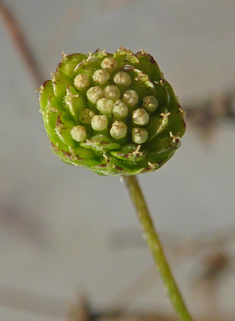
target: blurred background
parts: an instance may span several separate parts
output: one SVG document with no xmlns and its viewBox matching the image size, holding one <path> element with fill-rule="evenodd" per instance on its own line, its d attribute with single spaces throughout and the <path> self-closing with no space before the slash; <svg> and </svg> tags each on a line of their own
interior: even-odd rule
<svg viewBox="0 0 235 321">
<path fill-rule="evenodd" d="M 15 321 L 112 319 L 119 318 L 148 318 L 151 314 L 154 320 L 169 320 L 164 318 L 174 316 L 154 267 L 150 253 L 142 240 L 137 218 L 124 186 L 118 177 L 100 177 L 86 169 L 73 167 L 65 164 L 52 154 L 39 112 L 37 89 L 44 80 L 49 78 L 61 58 L 61 53 L 92 52 L 99 48 L 112 52 L 121 45 L 136 52 L 142 48 L 155 57 L 167 79 L 172 85 L 182 105 L 187 111 L 187 131 L 182 140 L 182 145 L 170 162 L 156 172 L 138 176 L 174 273 L 190 309 L 198 320 L 235 320 L 235 223 L 234 208 L 235 174 L 234 170 L 235 156 L 235 2 L 231 0 L 192 1 L 188 0 L 69 0 L 65 1 L 40 0 L 0 0 L 1 19 L 0 24 L 0 107 L 1 111 L 0 130 L 0 319 Z M 31 48 L 40 69 L 33 72 L 19 53 L 21 33 Z"/>
</svg>

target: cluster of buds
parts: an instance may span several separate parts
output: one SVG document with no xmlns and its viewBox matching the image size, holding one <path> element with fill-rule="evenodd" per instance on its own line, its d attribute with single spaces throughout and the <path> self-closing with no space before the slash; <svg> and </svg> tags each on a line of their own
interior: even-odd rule
<svg viewBox="0 0 235 321">
<path fill-rule="evenodd" d="M 85 55 L 81 54 L 63 55 L 63 59 L 52 76 L 52 80 L 46 81 L 40 88 L 40 105 L 46 131 L 51 142 L 53 152 L 67 163 L 86 167 L 101 175 L 133 175 L 156 170 L 172 157 L 175 151 L 180 145 L 180 139 L 185 132 L 184 114 L 170 85 L 165 79 L 153 57 L 142 50 L 135 54 L 131 51 L 121 47 L 113 54 L 106 53 L 98 50 L 92 54 Z"/>
</svg>

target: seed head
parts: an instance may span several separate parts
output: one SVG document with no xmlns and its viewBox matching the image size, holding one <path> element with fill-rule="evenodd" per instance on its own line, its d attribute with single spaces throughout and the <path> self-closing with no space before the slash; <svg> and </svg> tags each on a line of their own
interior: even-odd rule
<svg viewBox="0 0 235 321">
<path fill-rule="evenodd" d="M 125 137 L 127 132 L 127 126 L 121 121 L 115 121 L 112 125 L 111 129 L 110 130 L 110 134 L 113 138 L 117 139 L 121 139 Z"/>
<path fill-rule="evenodd" d="M 123 118 L 127 116 L 128 112 L 128 107 L 124 102 L 119 99 L 115 101 L 114 106 L 112 111 L 114 116 L 114 117 L 119 118 Z"/>
<path fill-rule="evenodd" d="M 143 128 L 133 128 L 132 133 L 132 137 L 133 141 L 137 144 L 142 144 L 147 141 L 148 137 L 148 131 Z"/>
<path fill-rule="evenodd" d="M 155 96 L 147 96 L 143 98 L 143 105 L 142 103 L 143 109 L 144 107 L 147 111 L 151 112 L 153 112 L 157 109 L 158 105 L 158 101 Z"/>
<path fill-rule="evenodd" d="M 75 88 L 80 89 L 82 89 L 89 86 L 90 85 L 89 76 L 85 74 L 79 74 L 75 77 L 74 82 L 74 84 Z"/>
<path fill-rule="evenodd" d="M 131 83 L 131 78 L 128 73 L 121 71 L 114 75 L 113 79 L 115 83 L 121 85 L 125 86 L 129 86 Z"/>
<path fill-rule="evenodd" d="M 107 57 L 109 58 L 105 58 L 101 63 L 101 67 L 106 70 L 110 71 L 110 72 L 115 70 L 116 69 L 118 65 L 116 59 L 115 59 L 111 57 Z"/>
<path fill-rule="evenodd" d="M 132 107 L 136 106 L 136 105 L 138 102 L 138 94 L 133 90 L 129 90 L 125 91 L 125 92 L 123 96 L 123 100 L 128 106 Z"/>
<path fill-rule="evenodd" d="M 141 108 L 134 110 L 132 116 L 133 122 L 138 125 L 146 125 L 149 121 L 149 116 L 147 112 L 142 108 Z"/>
<path fill-rule="evenodd" d="M 93 75 L 93 80 L 101 85 L 107 82 L 110 77 L 109 73 L 105 70 L 101 69 L 99 69 L 95 71 Z"/>
<path fill-rule="evenodd" d="M 86 94 L 87 95 L 87 99 L 94 104 L 96 103 L 96 101 L 104 96 L 102 88 L 98 86 L 94 86 L 89 89 L 88 90 Z"/>
<path fill-rule="evenodd" d="M 107 128 L 108 124 L 108 120 L 107 116 L 103 115 L 96 115 L 92 117 L 91 122 L 91 126 L 93 129 L 97 131 L 101 131 Z"/>
<path fill-rule="evenodd" d="M 110 116 L 112 112 L 114 105 L 113 101 L 109 99 L 105 98 L 102 98 L 98 100 L 96 104 L 97 108 L 97 110 L 99 110 L 101 114 L 107 115 Z"/>
<path fill-rule="evenodd" d="M 110 99 L 115 100 L 119 99 L 120 95 L 120 91 L 117 86 L 112 85 L 110 85 L 104 88 L 104 94 L 107 99 Z"/>
<path fill-rule="evenodd" d="M 86 132 L 86 128 L 83 126 L 77 125 L 79 126 L 74 126 L 71 130 L 70 132 L 71 136 L 75 141 L 80 142 L 85 141 L 87 137 Z"/>
</svg>

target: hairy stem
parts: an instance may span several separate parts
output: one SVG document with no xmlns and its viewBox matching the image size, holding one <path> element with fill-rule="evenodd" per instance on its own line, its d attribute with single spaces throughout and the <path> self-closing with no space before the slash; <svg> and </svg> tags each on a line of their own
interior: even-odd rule
<svg viewBox="0 0 235 321">
<path fill-rule="evenodd" d="M 167 261 L 159 238 L 155 230 L 145 199 L 143 195 L 136 176 L 122 176 L 122 180 L 123 180 L 128 190 L 133 204 L 137 213 L 139 221 L 141 225 L 143 231 L 144 237 L 151 251 L 158 270 L 169 298 L 180 320 L 185 321 L 191 321 L 193 320 L 184 302 L 181 294 L 178 288 L 171 271 Z"/>
</svg>

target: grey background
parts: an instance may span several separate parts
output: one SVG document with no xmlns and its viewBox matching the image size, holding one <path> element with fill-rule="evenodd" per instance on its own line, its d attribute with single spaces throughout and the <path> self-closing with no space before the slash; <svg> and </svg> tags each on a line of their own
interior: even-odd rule
<svg viewBox="0 0 235 321">
<path fill-rule="evenodd" d="M 153 263 L 146 246 L 127 246 L 122 249 L 112 247 L 112 235 L 121 229 L 121 238 L 133 232 L 140 232 L 135 214 L 125 189 L 118 177 L 100 177 L 84 169 L 65 165 L 50 152 L 50 145 L 43 128 L 35 85 L 25 65 L 18 54 L 1 20 L 0 25 L 0 107 L 1 111 L 0 126 L 0 202 L 1 206 L 0 227 L 0 287 L 12 287 L 22 289 L 45 296 L 60 297 L 66 302 L 72 301 L 77 293 L 87 293 L 94 310 L 116 306 L 117 298 L 134 279 L 145 272 L 147 277 Z M 121 45 L 138 52 L 142 47 L 156 58 L 167 79 L 171 82 L 181 102 L 202 100 L 219 94 L 235 86 L 235 1 L 209 0 L 203 1 L 173 0 L 118 1 L 98 0 L 94 1 L 6 0 L 16 15 L 32 46 L 47 78 L 60 60 L 62 50 L 66 53 L 95 51 L 98 47 L 112 53 Z M 203 143 L 190 126 L 182 142 L 182 146 L 171 161 L 158 171 L 139 177 L 156 225 L 165 243 L 176 244 L 182 239 L 176 235 L 181 235 L 189 239 L 201 233 L 234 224 L 234 196 L 235 184 L 234 163 L 235 159 L 234 128 L 231 124 L 220 123 L 211 145 Z M 171 310 L 163 292 L 158 276 L 153 274 L 150 279 L 148 288 L 135 298 L 130 295 L 127 304 L 130 308 Z M 174 271 L 192 311 L 204 311 L 203 303 L 192 290 L 192 276 L 198 264 L 195 258 L 178 263 L 172 262 Z M 0 320 L 55 320 L 49 316 L 41 316 L 1 304 L 0 309 Z M 234 274 L 228 274 L 220 285 L 220 299 L 223 311 L 234 311 Z M 56 320 L 63 320 L 63 315 L 66 311 L 61 308 L 61 318 Z M 170 246 L 166 246 L 171 261 Z"/>
</svg>

